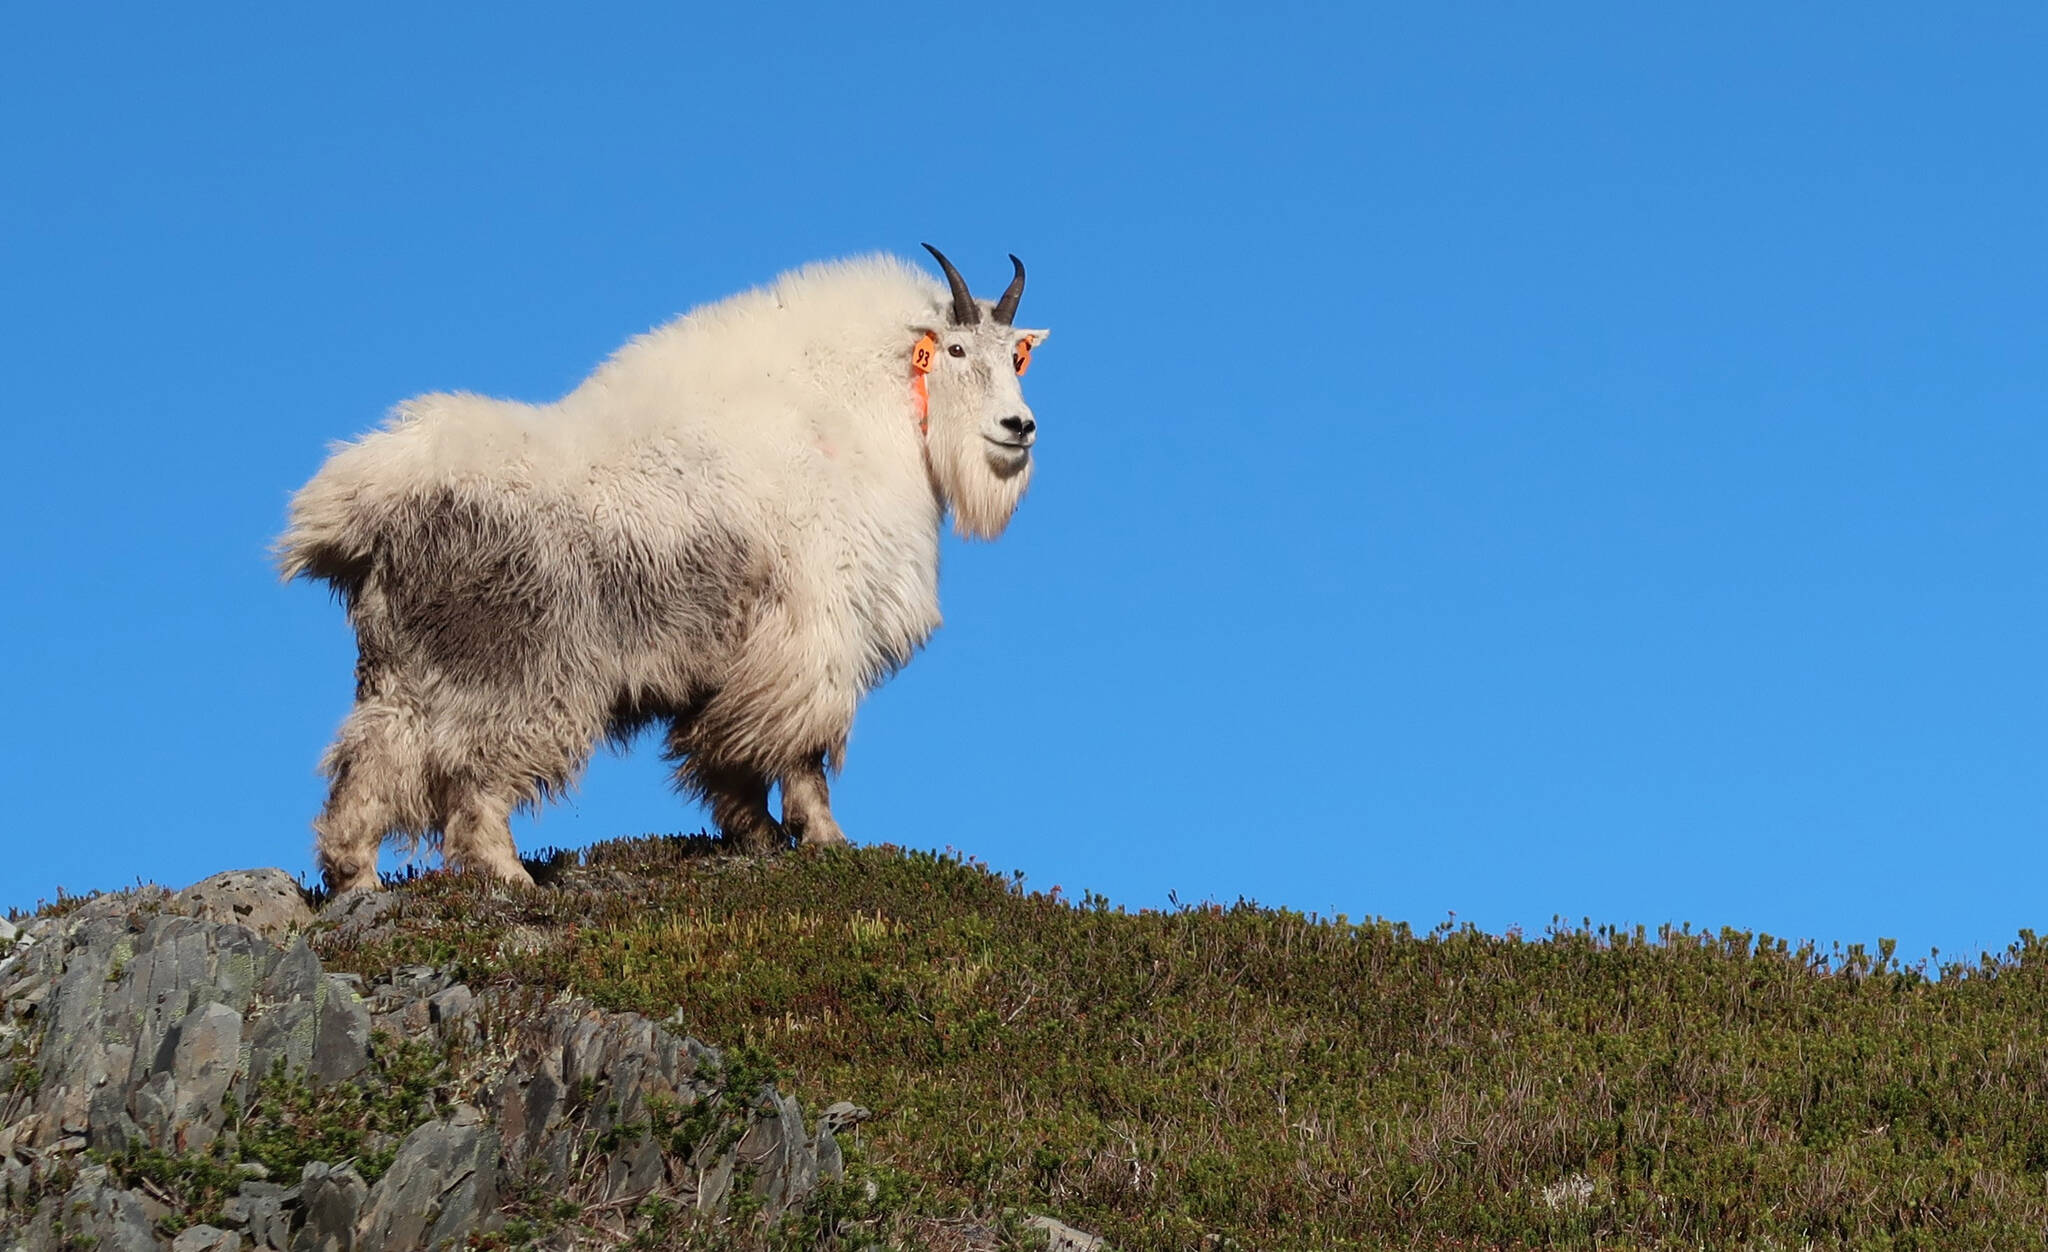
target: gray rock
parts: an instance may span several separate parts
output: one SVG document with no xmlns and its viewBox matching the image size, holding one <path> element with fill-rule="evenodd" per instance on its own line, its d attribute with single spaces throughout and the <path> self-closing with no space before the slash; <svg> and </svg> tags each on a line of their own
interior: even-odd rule
<svg viewBox="0 0 2048 1252">
<path fill-rule="evenodd" d="M 446 985 L 449 980 L 446 974 L 432 966 L 415 964 L 399 967 L 392 972 L 390 980 L 393 985 L 404 988 L 407 994 L 416 997 L 428 995 Z"/>
<path fill-rule="evenodd" d="M 496 1166 L 499 1148 L 499 1136 L 471 1109 L 468 1114 L 418 1127 L 403 1141 L 389 1170 L 370 1193 L 357 1222 L 357 1247 L 402 1252 L 434 1247 L 465 1238 L 496 1208 Z"/>
<path fill-rule="evenodd" d="M 360 941 L 378 932 L 396 919 L 392 916 L 402 907 L 403 896 L 380 889 L 358 889 L 341 894 L 329 900 L 316 916 L 319 923 L 332 926 L 335 938 L 351 942 Z"/>
<path fill-rule="evenodd" d="M 10 1156 L 0 1156 L 0 1197 L 26 1195 L 30 1185 L 35 1179 L 35 1167 L 24 1160 L 15 1160 Z M 6 1244 L 0 1244 L 0 1248 L 6 1248 Z"/>
<path fill-rule="evenodd" d="M 1027 1225 L 1046 1232 L 1048 1252 L 1099 1252 L 1103 1247 L 1102 1237 L 1081 1231 L 1052 1218 L 1043 1216 L 1031 1216 L 1026 1219 Z"/>
<path fill-rule="evenodd" d="M 324 973 L 315 957 L 302 941 L 284 953 L 263 985 L 264 996 L 274 1003 L 250 1031 L 246 1060 L 237 1093 L 246 1105 L 253 1098 L 256 1088 L 281 1062 L 286 1074 L 305 1073 L 317 1084 L 335 1083 L 359 1074 L 369 1063 L 368 1045 L 372 1032 L 372 1015 L 351 981 Z"/>
<path fill-rule="evenodd" d="M 313 1162 L 304 1167 L 301 1184 L 301 1200 L 304 1211 L 304 1223 L 293 1240 L 290 1252 L 353 1252 L 359 1246 L 367 1252 L 377 1252 L 376 1245 L 358 1243 L 356 1236 L 357 1221 L 369 1189 L 353 1168 L 345 1166 L 337 1168 L 323 1162 Z"/>
<path fill-rule="evenodd" d="M 243 1237 L 238 1233 L 203 1224 L 189 1227 L 179 1232 L 171 1243 L 171 1252 L 241 1252 Z"/>
<path fill-rule="evenodd" d="M 282 941 L 291 931 L 304 930 L 315 918 L 296 880 L 279 868 L 265 868 L 218 873 L 176 894 L 169 907 L 184 914 L 217 922 L 242 925 L 269 940 Z"/>
<path fill-rule="evenodd" d="M 162 911 L 171 898 L 171 893 L 160 885 L 146 884 L 133 889 L 95 895 L 77 908 L 59 917 L 47 933 L 61 937 L 74 933 L 80 928 L 96 921 L 124 920 L 132 914 Z"/>
<path fill-rule="evenodd" d="M 373 982 L 367 998 L 375 1029 L 395 1034 L 416 1035 L 424 1032 L 435 1023 L 430 1001 L 454 981 L 450 973 L 422 965 L 401 966 Z"/>
<path fill-rule="evenodd" d="M 831 1129 L 835 1135 L 845 1132 L 860 1123 L 873 1119 L 872 1111 L 849 1101 L 839 1101 L 828 1107 L 820 1117 L 821 1126 Z"/>
<path fill-rule="evenodd" d="M 345 981 L 329 977 L 323 980 L 324 995 L 318 1003 L 319 1013 L 313 1061 L 309 1069 L 316 1082 L 333 1083 L 354 1076 L 368 1065 L 368 1045 L 372 1034 L 372 1020 L 368 1006 Z"/>
<path fill-rule="evenodd" d="M 43 1147 L 68 1134 L 106 1135 L 111 1149 L 132 1136 L 120 1105 L 99 1094 L 110 1085 L 130 1094 L 154 1083 L 151 1096 L 128 1099 L 125 1114 L 158 1146 L 176 1150 L 165 1137 L 176 1130 L 178 1034 L 182 1028 L 197 1032 L 185 1058 L 187 1076 L 208 1089 L 220 1078 L 205 1063 L 229 1021 L 218 1013 L 193 1014 L 205 1005 L 220 1005 L 232 1016 L 252 1004 L 257 982 L 278 954 L 247 930 L 174 916 L 127 914 L 92 919 L 37 947 L 27 968 L 46 993 L 36 1015 L 39 1083 L 32 1110 L 40 1118 L 28 1146 Z"/>
<path fill-rule="evenodd" d="M 62 1234 L 61 1248 L 90 1247 L 102 1252 L 159 1252 L 159 1245 L 153 1233 L 150 1215 L 141 1198 L 135 1193 L 85 1181 L 70 1191 L 60 1200 L 57 1222 Z"/>
<path fill-rule="evenodd" d="M 732 1153 L 726 1153 L 716 1158 L 709 1168 L 701 1176 L 697 1198 L 697 1208 L 703 1212 L 719 1212 L 725 1209 L 730 1193 L 738 1158 Z"/>
<path fill-rule="evenodd" d="M 817 1177 L 822 1180 L 837 1181 L 844 1177 L 844 1157 L 831 1126 L 821 1123 L 814 1146 Z"/>
<path fill-rule="evenodd" d="M 608 1202 L 627 1201 L 645 1197 L 655 1191 L 665 1178 L 666 1160 L 661 1145 L 653 1136 L 635 1136 L 626 1144 L 613 1152 L 606 1173 L 603 1195 Z"/>
<path fill-rule="evenodd" d="M 302 1000 L 276 1004 L 250 1024 L 247 1031 L 247 1059 L 237 1086 L 237 1097 L 245 1107 L 254 1102 L 259 1085 L 281 1067 L 286 1075 L 310 1070 L 318 1037 L 319 1006 L 315 1002 Z"/>
<path fill-rule="evenodd" d="M 125 1124 L 117 1121 L 109 1123 L 96 1122 L 88 1127 L 93 1135 L 106 1135 L 110 1151 L 117 1142 L 122 1147 L 145 1145 L 160 1145 L 170 1141 L 176 1114 L 177 1095 L 175 1080 L 168 1072 L 151 1075 L 141 1086 L 132 1089 L 128 1096 L 128 1109 L 134 1113 L 135 1134 L 128 1133 Z M 118 1086 L 106 1090 L 120 1091 Z"/>
<path fill-rule="evenodd" d="M 301 1190 L 253 1180 L 242 1184 L 236 1196 L 229 1198 L 222 1206 L 223 1219 L 231 1226 L 242 1231 L 252 1248 L 283 1251 L 290 1247 L 291 1208 L 296 1204 Z"/>
<path fill-rule="evenodd" d="M 718 1048 L 701 1043 L 692 1037 L 685 1039 L 685 1046 L 698 1068 L 722 1069 L 724 1063 L 722 1053 Z M 679 1008 L 677 1016 L 682 1014 Z"/>
<path fill-rule="evenodd" d="M 466 985 L 458 983 L 446 988 L 430 997 L 428 1001 L 431 1021 L 435 1024 L 445 1024 L 467 1015 L 474 1006 L 475 995 Z"/>
<path fill-rule="evenodd" d="M 530 1052 L 520 1058 L 513 1072 L 507 1074 L 498 1089 L 496 1121 L 504 1140 L 508 1164 L 518 1165 L 547 1141 L 561 1119 L 563 1090 L 555 1075 L 537 1055 Z"/>
<path fill-rule="evenodd" d="M 242 1016 L 224 1004 L 208 1003 L 196 1009 L 179 1023 L 164 1045 L 172 1052 L 170 1069 L 176 1092 L 166 1149 L 178 1153 L 203 1149 L 215 1139 L 222 1119 L 221 1097 L 226 1093 L 240 1060 Z"/>
<path fill-rule="evenodd" d="M 759 1135 L 768 1148 L 762 1155 L 749 1157 L 744 1136 L 740 1149 L 741 1160 L 757 1168 L 756 1192 L 765 1200 L 765 1213 L 771 1220 L 793 1205 L 801 1202 L 816 1187 L 818 1168 L 814 1145 L 805 1132 L 801 1111 L 794 1097 L 782 1095 L 771 1090 L 764 1094 L 765 1116 L 756 1121 L 746 1135 Z"/>
<path fill-rule="evenodd" d="M 12 944 L 19 938 L 20 932 L 17 926 L 5 918 L 0 918 L 0 943 Z"/>
<path fill-rule="evenodd" d="M 96 1090 L 89 1100 L 87 1137 L 90 1143 L 101 1150 L 116 1153 L 148 1146 L 150 1138 L 130 1115 L 130 1093 L 118 1084 L 109 1084 Z M 166 1103 L 162 1111 L 162 1120 L 168 1120 L 169 1108 Z"/>
<path fill-rule="evenodd" d="M 315 999 L 321 992 L 322 965 L 302 936 L 298 936 L 286 949 L 262 983 L 261 992 L 266 999 L 278 1002 Z"/>
</svg>

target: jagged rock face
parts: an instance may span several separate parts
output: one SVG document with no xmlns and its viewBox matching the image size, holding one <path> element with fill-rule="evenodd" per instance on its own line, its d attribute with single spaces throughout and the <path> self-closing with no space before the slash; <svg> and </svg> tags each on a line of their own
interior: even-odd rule
<svg viewBox="0 0 2048 1252">
<path fill-rule="evenodd" d="M 162 1249 L 389 1250 L 455 1245 L 499 1223 L 501 1191 L 511 1184 L 622 1211 L 650 1195 L 701 1211 L 721 1211 L 743 1179 L 767 1218 L 801 1205 L 821 1180 L 840 1173 L 836 1135 L 866 1111 L 837 1105 L 812 1134 L 794 1100 L 766 1086 L 752 1093 L 726 1090 L 718 1051 L 635 1013 L 605 1013 L 577 1000 L 513 1004 L 497 992 L 476 992 L 433 967 L 403 966 L 365 986 L 358 977 L 326 972 L 303 934 L 316 920 L 278 870 L 219 876 L 176 896 L 155 888 L 94 900 L 67 915 L 25 922 L 0 961 L 0 1048 L 17 1080 L 0 1090 L 0 1252 L 48 1252 L 75 1246 L 155 1252 Z M 122 1187 L 119 1159 L 147 1152 L 201 1156 L 229 1168 L 239 1157 L 237 1116 L 259 1099 L 266 1075 L 292 1074 L 313 1090 L 353 1083 L 400 1042 L 430 1043 L 445 1055 L 436 1106 L 393 1143 L 389 1166 L 371 1180 L 350 1160 L 308 1162 L 297 1179 L 246 1178 L 206 1222 L 170 1235 L 172 1209 L 146 1185 Z M 332 903 L 336 925 L 372 926 L 385 909 L 361 893 Z"/>
<path fill-rule="evenodd" d="M 251 1075 L 264 1073 L 277 1058 L 331 1081 L 353 1075 L 366 1064 L 370 1018 L 345 984 L 324 975 L 302 938 L 281 950 L 240 925 L 215 923 L 167 913 L 144 914 L 98 908 L 94 902 L 55 927 L 41 927 L 27 951 L 0 963 L 0 998 L 16 1031 L 23 1031 L 37 1058 L 37 1081 L 24 1109 L 11 1109 L 5 1134 L 16 1148 L 89 1147 L 111 1152 L 142 1145 L 176 1153 L 207 1148 L 222 1127 L 222 1098 L 238 1081 L 246 1097 Z"/>
<path fill-rule="evenodd" d="M 406 1138 L 383 1183 L 366 1195 L 355 1224 L 357 1245 L 366 1248 L 439 1247 L 461 1240 L 495 1209 L 499 1137 L 473 1109 L 463 1109 L 456 1118 L 422 1126 Z"/>
</svg>

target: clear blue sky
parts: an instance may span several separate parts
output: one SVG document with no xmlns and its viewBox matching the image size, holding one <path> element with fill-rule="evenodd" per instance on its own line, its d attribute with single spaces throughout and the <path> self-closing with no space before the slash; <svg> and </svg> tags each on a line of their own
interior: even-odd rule
<svg viewBox="0 0 2048 1252">
<path fill-rule="evenodd" d="M 957 849 L 1131 906 L 1240 895 L 1307 910 L 1540 930 L 1555 914 L 1621 923 L 1679 921 L 1972 953 L 2048 923 L 2048 506 L 2047 11 L 2038 6 L 1191 6 L 1166 15 L 1052 3 L 918 7 L 528 6 L 12 6 L 0 24 L 0 345 L 6 413 L 2 903 L 262 863 L 307 870 L 320 753 L 351 699 L 352 643 L 339 609 L 312 585 L 279 586 L 265 557 L 290 490 L 398 398 L 436 388 L 553 399 L 629 335 L 810 259 L 937 242 L 989 293 L 1017 251 L 1032 268 L 1023 321 L 1055 328 L 1026 383 L 1042 427 L 1037 485 L 1003 542 L 946 550 L 946 629 L 862 710 L 837 808 L 854 839 Z M 597 763 L 578 795 L 519 826 L 523 847 L 699 827 L 647 746 Z"/>
</svg>

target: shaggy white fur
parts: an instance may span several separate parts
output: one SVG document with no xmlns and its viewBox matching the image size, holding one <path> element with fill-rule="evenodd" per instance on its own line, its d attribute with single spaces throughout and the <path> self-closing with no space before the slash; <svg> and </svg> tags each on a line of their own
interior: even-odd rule
<svg viewBox="0 0 2048 1252">
<path fill-rule="evenodd" d="M 297 496 L 278 548 L 284 574 L 326 580 L 345 600 L 360 646 L 357 702 L 325 760 L 331 796 L 315 825 L 322 873 L 336 890 L 375 885 L 377 851 L 386 837 L 441 838 L 448 863 L 525 881 L 506 819 L 574 779 L 598 741 L 663 722 L 682 786 L 707 799 L 724 834 L 751 849 L 842 839 L 828 804 L 824 769 L 839 766 L 858 699 L 912 655 L 938 625 L 938 530 L 949 509 L 961 534 L 991 539 L 1002 531 L 1029 483 L 1036 424 L 1011 364 L 1017 344 L 1046 336 L 988 318 L 956 326 L 946 288 L 902 260 L 881 256 L 806 267 L 761 288 L 700 309 L 629 343 L 561 401 L 537 406 L 467 394 L 426 395 L 402 403 L 382 429 L 338 447 Z M 910 348 L 925 331 L 936 337 L 926 434 L 919 429 Z M 765 806 L 773 782 L 783 786 L 783 824 Z"/>
</svg>

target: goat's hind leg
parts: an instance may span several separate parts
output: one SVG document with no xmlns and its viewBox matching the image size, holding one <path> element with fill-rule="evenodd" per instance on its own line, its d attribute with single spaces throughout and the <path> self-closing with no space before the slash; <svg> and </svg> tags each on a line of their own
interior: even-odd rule
<svg viewBox="0 0 2048 1252">
<path fill-rule="evenodd" d="M 403 709 L 378 701 L 359 703 L 351 713 L 322 765 L 331 782 L 327 802 L 315 822 L 317 863 L 327 887 L 336 893 L 379 886 L 378 857 L 385 838 L 400 831 L 422 834 L 431 822 L 425 794 L 425 770 L 412 717 Z"/>
<path fill-rule="evenodd" d="M 443 860 L 451 868 L 461 871 L 487 873 L 511 884 L 531 886 L 534 882 L 518 856 L 509 824 L 511 806 L 480 790 L 463 793 L 450 805 L 444 827 Z"/>
<path fill-rule="evenodd" d="M 844 845 L 847 841 L 831 812 L 824 763 L 822 754 L 799 769 L 784 774 L 781 779 L 783 825 L 805 846 Z"/>
<path fill-rule="evenodd" d="M 711 808 L 714 821 L 725 840 L 747 854 L 765 855 L 788 847 L 788 836 L 781 823 L 777 822 L 768 809 L 770 781 L 765 775 L 741 766 L 723 765 L 713 766 L 692 760 L 685 768 L 686 786 L 702 795 Z"/>
</svg>

